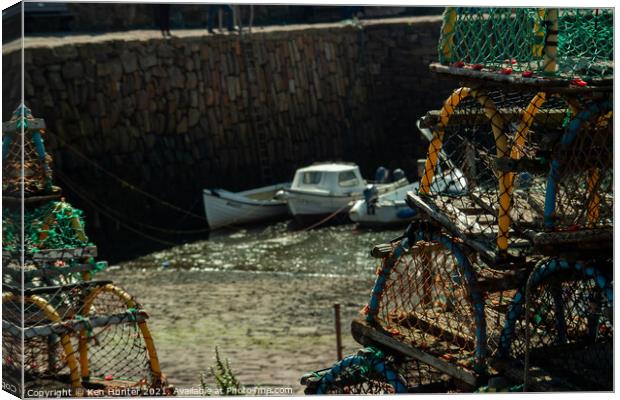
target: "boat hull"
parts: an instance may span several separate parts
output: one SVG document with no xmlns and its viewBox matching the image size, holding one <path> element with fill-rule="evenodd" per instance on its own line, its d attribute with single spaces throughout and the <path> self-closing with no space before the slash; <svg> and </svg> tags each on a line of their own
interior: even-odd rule
<svg viewBox="0 0 620 400">
<path fill-rule="evenodd" d="M 228 192 L 205 189 L 203 192 L 203 196 L 206 218 L 211 229 L 216 229 L 228 226 L 238 225 L 268 221 L 286 218 L 289 213 L 285 201 L 255 201 L 251 199 L 241 199 L 236 196 L 231 196 Z"/>
<path fill-rule="evenodd" d="M 353 193 L 347 196 L 337 196 L 290 189 L 285 190 L 288 208 L 290 213 L 297 221 L 305 223 L 316 221 L 327 218 L 333 218 L 342 221 L 350 222 L 349 215 L 349 211 L 354 202 L 363 198 L 363 193 Z M 394 183 L 382 185 L 378 187 L 379 193 L 385 193 L 396 189 L 405 185 L 408 181 L 402 180 Z"/>
<path fill-rule="evenodd" d="M 328 216 L 334 214 L 347 214 L 351 202 L 357 198 L 350 196 L 342 197 L 324 196 L 294 192 L 290 192 L 287 200 L 288 208 L 291 214 L 298 220 L 310 220 Z"/>
<path fill-rule="evenodd" d="M 415 213 L 404 201 L 390 202 L 379 202 L 375 207 L 374 213 L 368 213 L 365 200 L 358 200 L 349 211 L 349 218 L 354 222 L 363 227 L 376 228 L 380 227 L 405 225 L 415 218 Z"/>
<path fill-rule="evenodd" d="M 379 196 L 373 211 L 368 209 L 366 202 L 362 199 L 355 202 L 349 212 L 350 219 L 361 226 L 368 227 L 375 227 L 403 225 L 409 222 L 415 218 L 416 212 L 407 205 L 404 199 L 406 198 L 408 192 L 418 190 L 419 184 L 416 182 L 398 188 L 395 190 Z"/>
</svg>

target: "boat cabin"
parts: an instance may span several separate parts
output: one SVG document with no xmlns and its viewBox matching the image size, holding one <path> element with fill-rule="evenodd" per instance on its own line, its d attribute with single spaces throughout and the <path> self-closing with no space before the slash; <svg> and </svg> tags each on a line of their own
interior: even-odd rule
<svg viewBox="0 0 620 400">
<path fill-rule="evenodd" d="M 316 164 L 303 168 L 297 170 L 291 187 L 292 190 L 307 192 L 313 192 L 319 194 L 346 195 L 356 192 L 361 192 L 365 189 L 366 182 L 362 177 L 358 166 L 353 164 L 333 163 L 327 163 L 323 164 Z"/>
</svg>

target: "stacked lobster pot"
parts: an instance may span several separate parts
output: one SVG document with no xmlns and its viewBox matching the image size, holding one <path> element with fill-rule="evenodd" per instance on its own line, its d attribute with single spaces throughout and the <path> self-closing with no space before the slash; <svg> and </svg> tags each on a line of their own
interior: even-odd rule
<svg viewBox="0 0 620 400">
<path fill-rule="evenodd" d="M 327 369 L 303 377 L 308 393 L 381 393 L 388 392 L 613 390 L 613 97 L 613 11 L 608 9 L 446 8 L 439 46 L 439 62 L 429 67 L 438 74 L 454 77 L 459 86 L 437 111 L 430 111 L 417 122 L 430 141 L 419 191 L 407 194 L 407 203 L 420 215 L 401 237 L 375 247 L 372 254 L 379 259 L 376 281 L 367 306 L 352 324 L 353 337 L 367 348 Z M 461 192 L 447 194 L 434 191 L 433 180 L 448 175 L 460 182 Z"/>
<path fill-rule="evenodd" d="M 163 393 L 165 388 L 154 345 L 147 324 L 147 314 L 133 297 L 110 281 L 95 279 L 97 273 L 106 267 L 106 263 L 95 261 L 97 250 L 85 234 L 82 212 L 65 201 L 59 187 L 53 185 L 50 155 L 46 153 L 44 143 L 45 121 L 33 117 L 28 107 L 20 105 L 9 122 L 3 123 L 3 269 L 2 324 L 3 368 L 5 387 L 19 396 L 44 393 L 48 396 L 101 396 L 154 394 Z"/>
</svg>

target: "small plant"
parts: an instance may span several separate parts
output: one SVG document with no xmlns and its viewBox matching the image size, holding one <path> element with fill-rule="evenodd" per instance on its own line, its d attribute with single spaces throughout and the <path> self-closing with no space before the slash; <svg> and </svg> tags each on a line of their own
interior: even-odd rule
<svg viewBox="0 0 620 400">
<path fill-rule="evenodd" d="M 235 375 L 232 371 L 228 359 L 222 360 L 218 347 L 215 347 L 215 364 L 209 368 L 209 372 L 201 374 L 200 379 L 201 388 L 206 395 L 214 394 L 223 396 L 228 395 L 239 395 L 241 386 Z M 207 380 L 212 377 L 214 379 L 217 389 L 213 390 L 209 388 Z"/>
</svg>

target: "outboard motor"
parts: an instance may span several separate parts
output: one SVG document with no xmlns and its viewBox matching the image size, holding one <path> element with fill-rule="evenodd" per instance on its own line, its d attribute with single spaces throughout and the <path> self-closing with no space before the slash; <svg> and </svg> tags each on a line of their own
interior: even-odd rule
<svg viewBox="0 0 620 400">
<path fill-rule="evenodd" d="M 375 215 L 375 210 L 376 204 L 378 200 L 378 190 L 374 184 L 368 184 L 364 190 L 363 193 L 366 205 L 367 213 L 369 215 Z"/>
<path fill-rule="evenodd" d="M 526 190 L 530 188 L 533 182 L 533 178 L 530 174 L 526 172 L 523 172 L 517 175 L 514 183 L 517 189 Z"/>
<path fill-rule="evenodd" d="M 405 173 L 402 169 L 398 168 L 392 172 L 392 180 L 395 182 L 400 180 L 406 177 Z"/>
<path fill-rule="evenodd" d="M 376 183 L 384 183 L 388 181 L 389 175 L 389 171 L 386 167 L 381 166 L 377 168 L 375 175 L 375 179 L 374 179 Z"/>
</svg>

